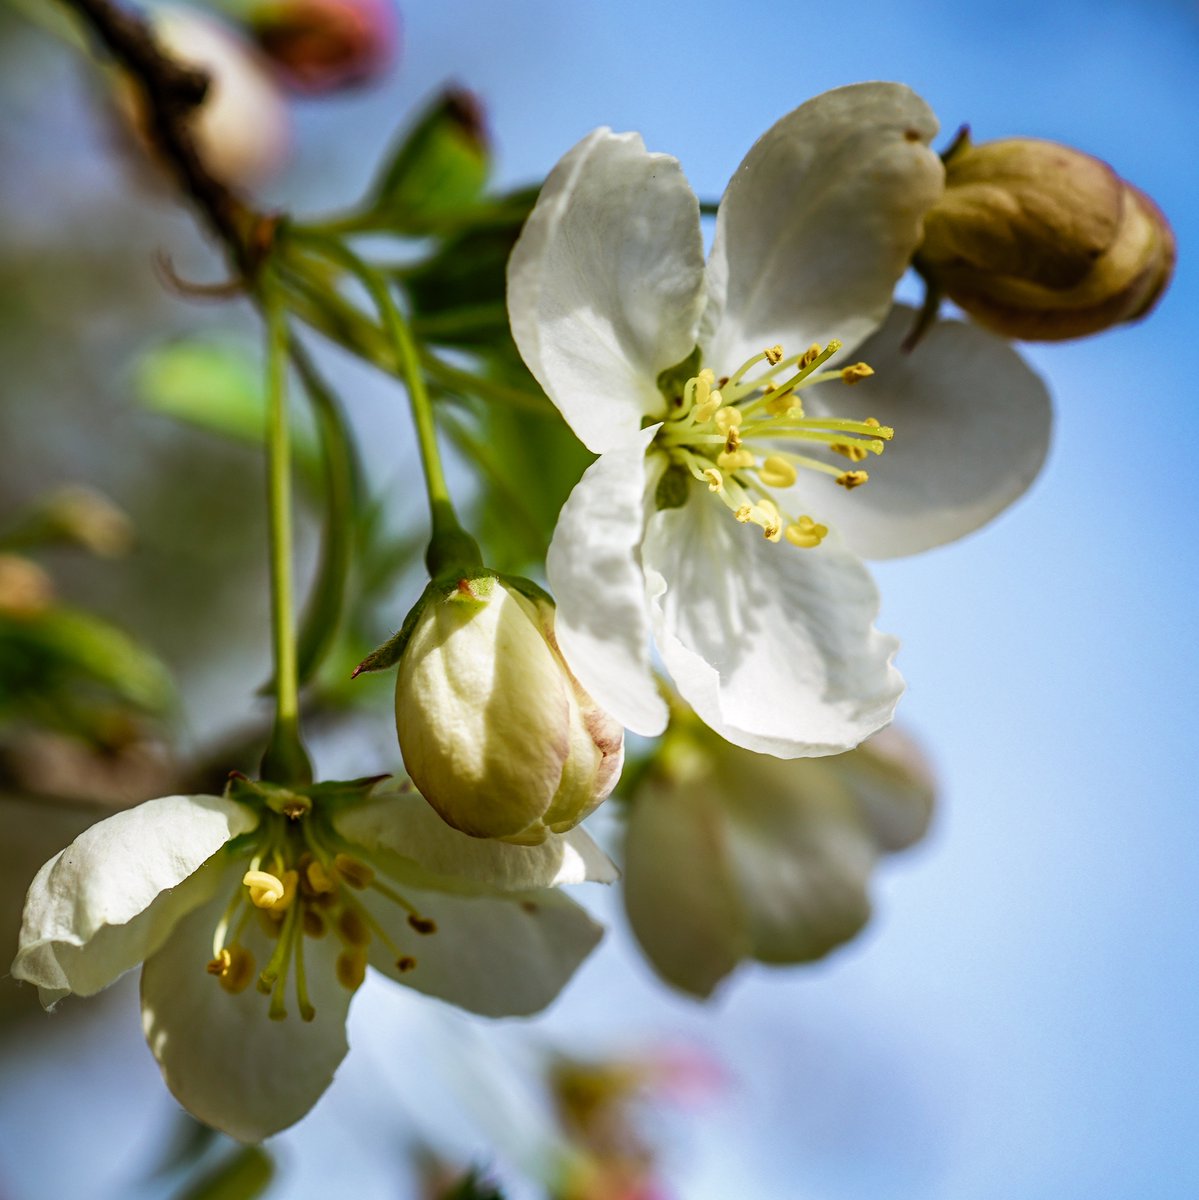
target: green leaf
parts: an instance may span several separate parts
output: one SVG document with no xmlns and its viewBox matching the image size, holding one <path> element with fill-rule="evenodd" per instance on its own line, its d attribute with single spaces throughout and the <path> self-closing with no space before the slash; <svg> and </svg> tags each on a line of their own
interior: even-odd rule
<svg viewBox="0 0 1199 1200">
<path fill-rule="evenodd" d="M 473 346 L 508 337 L 509 325 L 506 304 L 506 273 L 508 258 L 541 189 L 533 186 L 495 199 L 488 208 L 480 210 L 473 224 L 442 239 L 431 256 L 399 272 L 398 277 L 411 302 L 414 314 L 414 328 L 423 339 L 443 345 Z"/>
<path fill-rule="evenodd" d="M 161 661 L 113 625 L 85 611 L 56 606 L 34 617 L 19 619 L 0 617 L 0 679 L 4 680 L 4 694 L 0 694 L 0 710 L 20 693 L 36 695 L 93 683 L 127 703 L 151 713 L 161 713 L 169 707 L 174 695 L 170 675 Z"/>
<path fill-rule="evenodd" d="M 135 390 L 142 405 L 174 419 L 239 442 L 260 445 L 264 444 L 267 418 L 264 366 L 258 356 L 231 342 L 212 340 L 186 340 L 173 342 L 147 352 L 138 363 L 135 376 Z M 293 430 L 292 444 L 294 459 L 310 480 L 316 474 L 318 452 L 311 426 L 300 423 Z"/>
<path fill-rule="evenodd" d="M 426 222 L 436 222 L 454 212 L 469 208 L 480 199 L 490 170 L 490 154 L 478 102 L 470 92 L 451 87 L 435 99 L 391 153 L 374 188 L 369 207 L 374 212 L 387 215 L 397 229 L 418 232 Z"/>
<path fill-rule="evenodd" d="M 357 538 L 362 495 L 360 468 L 353 440 L 339 399 L 325 386 L 305 353 L 297 346 L 294 355 L 318 424 L 323 461 L 324 507 L 321 548 L 316 577 L 300 623 L 297 647 L 299 683 L 303 684 L 313 676 L 333 646 L 342 617 L 354 545 Z"/>
<path fill-rule="evenodd" d="M 274 1164 L 269 1154 L 259 1146 L 246 1146 L 239 1149 L 199 1180 L 187 1186 L 177 1194 L 176 1200 L 254 1200 L 264 1194 L 274 1178 Z"/>
</svg>

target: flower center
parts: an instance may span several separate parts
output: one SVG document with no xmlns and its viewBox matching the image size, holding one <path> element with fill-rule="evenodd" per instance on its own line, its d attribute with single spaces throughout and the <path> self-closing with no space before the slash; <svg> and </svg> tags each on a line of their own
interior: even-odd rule
<svg viewBox="0 0 1199 1200">
<path fill-rule="evenodd" d="M 265 814 L 249 863 L 213 934 L 213 956 L 206 968 L 229 993 L 241 993 L 256 977 L 258 990 L 270 997 L 269 1016 L 276 1020 L 285 1018 L 287 981 L 294 978 L 295 998 L 302 1020 L 312 1021 L 316 1012 L 310 1000 L 304 953 L 306 939 L 336 938 L 341 944 L 334 967 L 338 984 L 353 992 L 363 982 L 370 946 L 375 939 L 385 946 L 402 973 L 417 967 L 417 960 L 400 949 L 362 900 L 363 892 L 374 891 L 402 909 L 410 928 L 420 936 L 436 933 L 436 923 L 425 917 L 394 888 L 378 878 L 376 870 L 308 809 L 298 808 L 285 814 Z M 255 957 L 246 942 L 261 944 L 265 940 L 268 951 L 264 967 L 258 972 Z"/>
<path fill-rule="evenodd" d="M 772 347 L 749 359 L 731 376 L 719 378 L 707 367 L 688 379 L 681 394 L 669 397 L 672 411 L 655 438 L 655 446 L 675 464 L 708 486 L 740 522 L 758 524 L 769 541 L 786 540 L 798 548 L 814 548 L 829 532 L 809 515 L 791 516 L 778 501 L 775 491 L 792 487 L 801 468 L 832 476 L 837 484 L 851 490 L 868 482 L 868 472 L 812 457 L 811 451 L 836 454 L 857 465 L 870 454 L 881 454 L 895 431 L 870 417 L 860 420 L 805 416 L 800 392 L 811 385 L 837 380 L 852 386 L 874 373 L 868 365 L 860 362 L 840 369 L 821 370 L 842 345 L 834 339 L 823 350 L 815 344 L 802 353 L 786 358 L 781 346 Z M 749 373 L 761 363 L 767 364 L 751 378 Z"/>
</svg>

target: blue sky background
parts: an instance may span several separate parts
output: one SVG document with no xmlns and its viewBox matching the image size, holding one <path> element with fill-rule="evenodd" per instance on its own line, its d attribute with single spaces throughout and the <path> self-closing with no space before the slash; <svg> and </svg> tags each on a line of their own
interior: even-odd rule
<svg viewBox="0 0 1199 1200">
<path fill-rule="evenodd" d="M 822 89 L 871 77 L 906 81 L 930 100 L 948 134 L 968 120 L 979 139 L 1019 133 L 1061 139 L 1101 156 L 1157 199 L 1179 236 L 1180 261 L 1173 289 L 1148 323 L 1072 345 L 1027 350 L 1057 398 L 1056 440 L 1044 477 L 1012 512 L 963 543 L 877 569 L 885 599 L 882 625 L 904 638 L 900 664 L 911 686 L 900 713 L 933 753 L 944 797 L 929 843 L 886 868 L 870 933 L 816 969 L 746 971 L 708 1009 L 665 994 L 631 953 L 620 927 L 537 1031 L 588 1052 L 688 1037 L 723 1059 L 732 1081 L 709 1106 L 670 1127 L 668 1171 L 685 1200 L 1185 1200 L 1199 1194 L 1199 1042 L 1195 753 L 1199 486 L 1195 464 L 1197 174 L 1199 140 L 1199 6 L 1180 2 L 738 4 L 493 0 L 406 6 L 403 69 L 383 91 L 306 108 L 297 167 L 278 192 L 334 207 L 355 195 L 404 112 L 447 78 L 477 89 L 489 109 L 502 182 L 541 178 L 566 149 L 597 124 L 642 131 L 649 148 L 676 153 L 700 195 L 716 197 L 750 143 L 785 111 Z M 357 1001 L 350 1034 L 357 1047 L 332 1094 L 280 1149 L 290 1167 L 278 1195 L 327 1198 L 353 1162 L 366 1197 L 396 1194 L 389 1175 L 399 1153 L 377 1111 L 384 1104 L 438 1112 L 415 1065 L 431 1045 L 479 1047 L 480 1029 L 379 985 Z M 130 1122 L 163 1122 L 167 1114 L 127 988 L 108 1005 L 111 1034 L 104 1046 L 82 1037 L 68 1014 L 20 1089 L 0 1087 L 0 1142 L 17 1147 L 54 1105 L 64 1133 L 95 1152 L 88 1185 L 65 1161 L 19 1170 L 17 1200 L 53 1185 L 109 1189 L 130 1163 L 118 1144 Z M 519 1055 L 524 1033 L 507 1026 L 484 1033 L 492 1046 Z M 121 1113 L 98 1110 L 94 1097 L 120 1083 L 132 1098 Z"/>
</svg>

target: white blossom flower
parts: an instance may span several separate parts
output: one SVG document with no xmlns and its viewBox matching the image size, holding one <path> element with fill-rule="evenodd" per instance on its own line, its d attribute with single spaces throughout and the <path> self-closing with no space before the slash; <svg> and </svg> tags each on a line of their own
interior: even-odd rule
<svg viewBox="0 0 1199 1200">
<path fill-rule="evenodd" d="M 474 839 L 448 828 L 415 791 L 367 794 L 363 787 L 325 784 L 298 792 L 245 782 L 222 796 L 173 796 L 152 800 L 94 825 L 42 868 L 30 886 L 13 976 L 36 985 L 46 1008 L 69 994 L 92 995 L 144 960 L 141 993 L 144 1032 L 172 1093 L 197 1118 L 243 1141 L 258 1141 L 300 1119 L 322 1095 L 348 1048 L 345 1026 L 349 1004 L 369 965 L 409 986 L 485 1016 L 532 1014 L 553 1000 L 603 932 L 581 908 L 552 889 L 562 884 L 615 878 L 614 867 L 581 829 L 530 848 Z"/>
<path fill-rule="evenodd" d="M 648 960 L 669 984 L 703 998 L 747 958 L 775 965 L 809 962 L 820 958 L 858 934 L 870 916 L 869 880 L 880 856 L 908 847 L 924 835 L 932 812 L 934 791 L 931 775 L 917 747 L 892 726 L 845 755 L 785 762 L 720 743 L 692 718 L 692 726 L 672 727 L 659 758 L 631 797 L 625 849 L 624 900 L 632 928 Z"/>
<path fill-rule="evenodd" d="M 1010 504 L 1034 479 L 1047 449 L 1050 407 L 1044 386 L 1005 343 L 967 324 L 942 321 L 910 357 L 898 350 L 912 316 L 891 308 L 893 290 L 919 243 L 923 215 L 943 191 L 943 166 L 928 146 L 938 124 L 923 100 L 901 85 L 872 82 L 825 93 L 785 116 L 756 143 L 733 177 L 720 204 L 711 256 L 705 266 L 698 203 L 674 158 L 646 152 L 640 136 L 599 129 L 570 151 L 551 173 L 509 262 L 508 297 L 513 336 L 529 368 L 586 446 L 599 455 L 562 509 L 546 566 L 558 604 L 556 635 L 572 669 L 596 703 L 639 734 L 660 733 L 667 716 L 651 672 L 650 637 L 683 696 L 709 725 L 737 745 L 783 757 L 839 753 L 888 722 L 903 686 L 892 662 L 897 643 L 873 628 L 879 598 L 860 557 L 910 554 L 964 535 Z M 861 463 L 886 448 L 886 456 L 868 476 Z M 846 367 L 832 367 L 835 354 L 856 348 Z"/>
</svg>

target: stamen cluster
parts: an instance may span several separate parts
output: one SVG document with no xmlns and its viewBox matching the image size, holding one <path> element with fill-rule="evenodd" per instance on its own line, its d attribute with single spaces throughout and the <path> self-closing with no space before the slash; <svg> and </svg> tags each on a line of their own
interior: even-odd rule
<svg viewBox="0 0 1199 1200">
<path fill-rule="evenodd" d="M 270 997 L 269 1016 L 277 1021 L 287 1016 L 285 994 L 289 976 L 294 972 L 296 1001 L 303 1021 L 312 1021 L 316 1013 L 309 997 L 304 955 L 305 939 L 322 939 L 331 935 L 342 943 L 334 965 L 338 984 L 353 992 L 364 980 L 370 945 L 375 937 L 387 948 L 400 972 L 416 969 L 417 959 L 401 950 L 365 904 L 361 894 L 371 889 L 404 910 L 409 927 L 422 936 L 436 933 L 436 926 L 391 886 L 378 878 L 374 868 L 353 852 L 309 808 L 299 807 L 265 815 L 249 864 L 213 933 L 213 956 L 206 968 L 227 992 L 236 994 L 245 990 L 256 976 L 258 991 Z M 264 935 L 274 945 L 261 972 L 246 941 L 251 934 Z"/>
<path fill-rule="evenodd" d="M 787 448 L 788 443 L 840 455 L 857 464 L 869 454 L 881 454 L 894 431 L 872 418 L 857 420 L 805 416 L 799 392 L 814 384 L 836 380 L 852 386 L 874 373 L 864 361 L 840 369 L 820 370 L 842 346 L 835 339 L 822 349 L 815 344 L 800 354 L 785 359 L 782 347 L 776 345 L 749 359 L 733 375 L 720 378 L 708 367 L 687 381 L 681 395 L 669 397 L 672 410 L 654 444 L 718 496 L 739 522 L 758 524 L 769 541 L 784 539 L 798 548 L 816 548 L 829 531 L 809 515 L 791 516 L 778 501 L 774 491 L 789 488 L 797 481 L 799 468 L 834 476 L 836 484 L 851 490 L 869 481 L 865 469 L 847 469 Z M 763 361 L 768 366 L 750 379 L 748 373 Z"/>
</svg>

